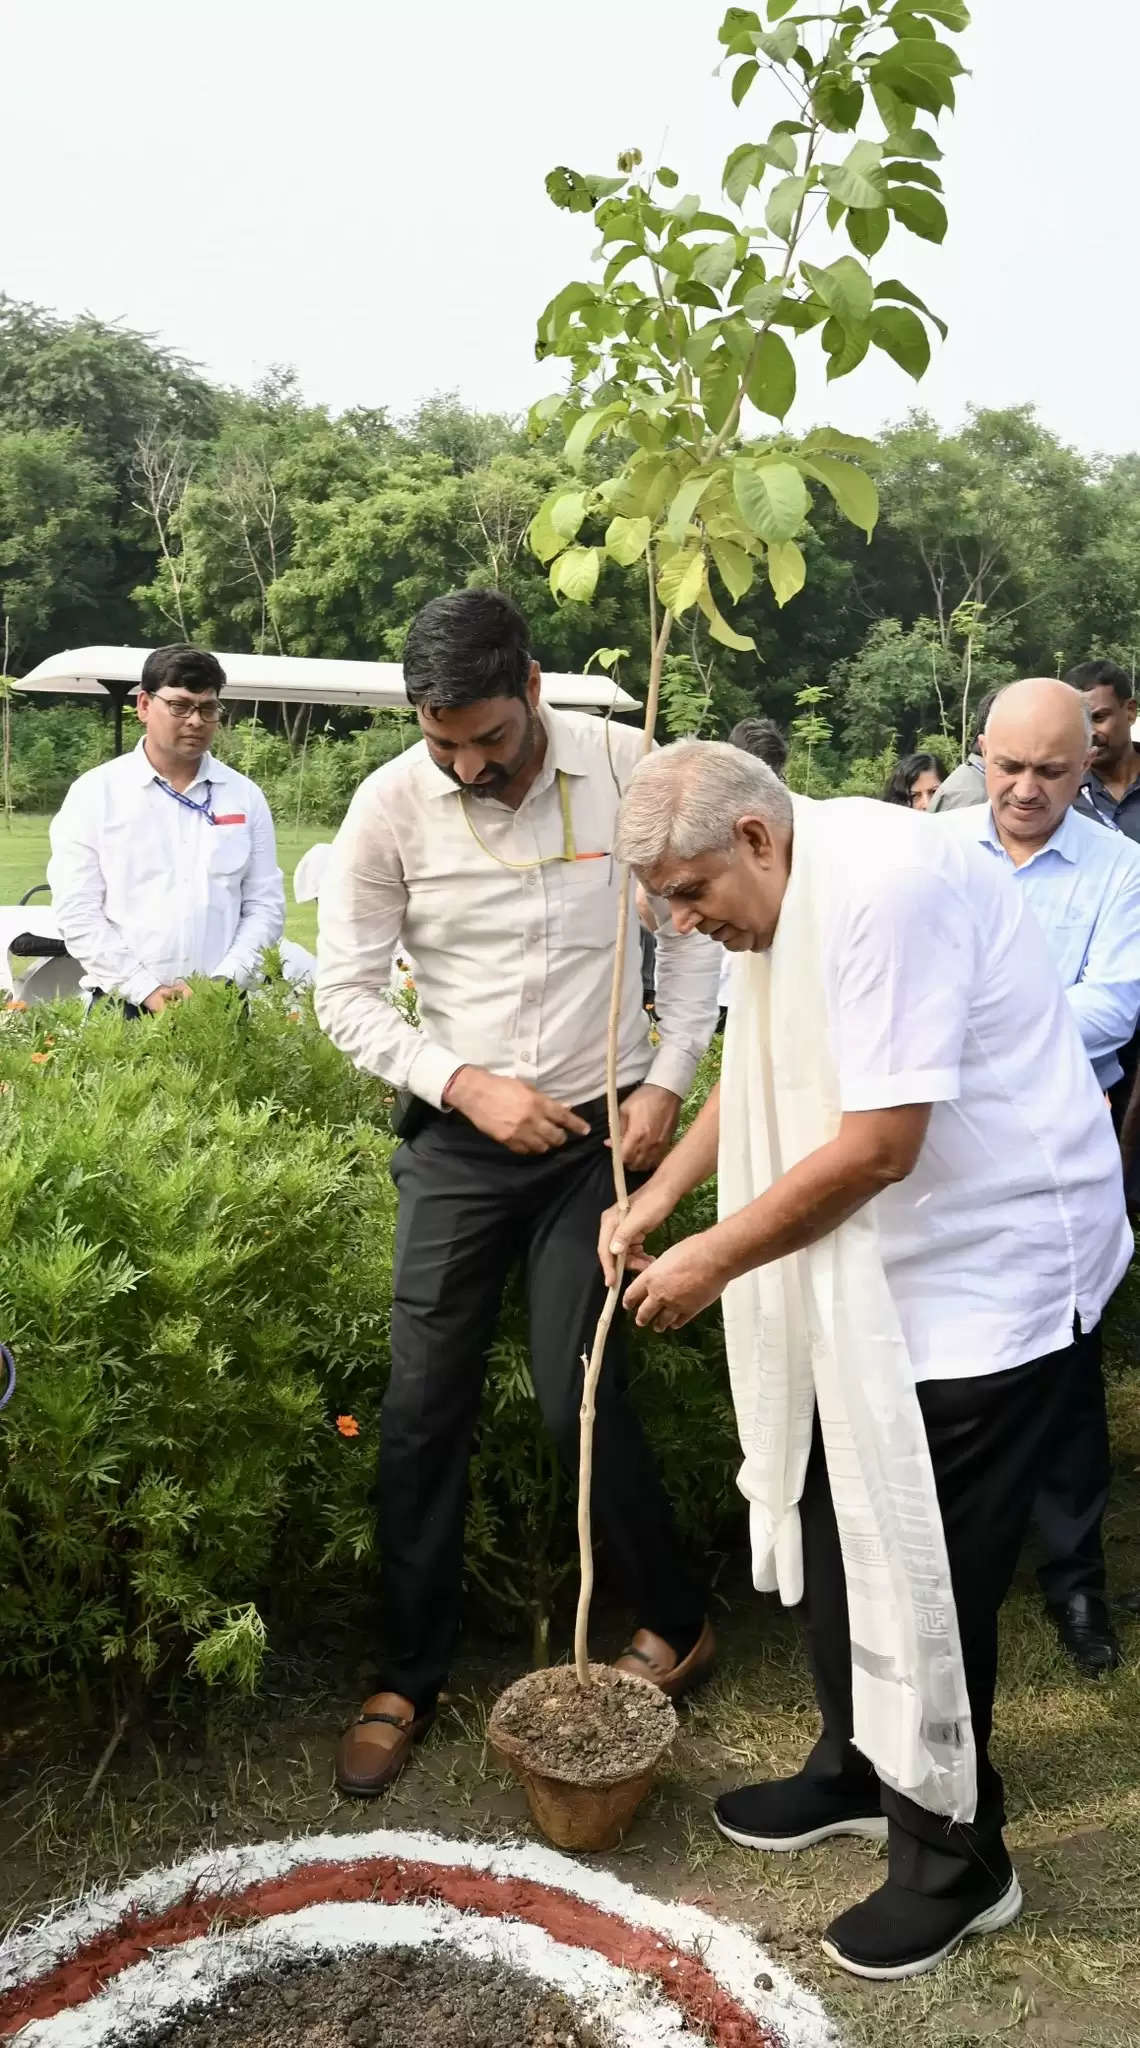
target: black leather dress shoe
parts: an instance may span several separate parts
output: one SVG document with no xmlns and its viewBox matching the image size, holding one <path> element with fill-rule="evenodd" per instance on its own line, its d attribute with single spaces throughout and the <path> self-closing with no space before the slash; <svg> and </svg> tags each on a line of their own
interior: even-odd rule
<svg viewBox="0 0 1140 2048">
<path fill-rule="evenodd" d="M 1084 1676 L 1098 1678 L 1121 1663 L 1121 1652 L 1105 1600 L 1099 1595 L 1077 1593 L 1062 1601 L 1049 1603 L 1049 1611 L 1057 1629 L 1062 1646 Z"/>
</svg>

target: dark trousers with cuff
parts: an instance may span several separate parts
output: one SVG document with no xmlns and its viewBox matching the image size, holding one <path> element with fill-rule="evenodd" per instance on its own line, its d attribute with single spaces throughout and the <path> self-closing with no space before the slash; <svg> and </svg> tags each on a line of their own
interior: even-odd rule
<svg viewBox="0 0 1140 2048">
<path fill-rule="evenodd" d="M 399 1193 L 391 1326 L 391 1375 L 382 1406 L 378 1490 L 382 1591 L 382 1657 L 379 1683 L 428 1710 L 446 1678 L 459 1631 L 467 1471 L 487 1359 L 507 1275 L 516 1260 L 522 1263 L 529 1312 L 531 1376 L 545 1424 L 567 1469 L 577 1472 L 583 1352 L 588 1354 L 605 1292 L 596 1249 L 600 1217 L 614 1199 L 603 1099 L 578 1108 L 592 1132 L 542 1156 L 514 1155 L 456 1115 L 430 1114 L 393 1156 L 392 1171 Z M 637 1623 L 669 1640 L 695 1635 L 704 1612 L 704 1590 L 683 1559 L 659 1476 L 626 1392 L 621 1311 L 611 1329 L 597 1395 L 592 1494 L 594 1520 L 625 1586 Z"/>
<path fill-rule="evenodd" d="M 932 1896 L 967 1894 L 1007 1881 L 1010 1865 L 1001 1834 L 1005 1818 L 1002 1780 L 988 1757 L 997 1669 L 998 1613 L 1015 1571 L 1038 1486 L 1043 1451 L 1077 1365 L 1078 1343 L 1012 1370 L 968 1379 L 923 1382 L 918 1387 L 946 1538 L 977 1757 L 978 1803 L 973 1824 L 953 1824 L 879 1783 L 872 1765 L 853 1745 L 850 1638 L 843 1564 L 818 1417 L 800 1506 L 806 1585 L 801 1609 L 824 1730 L 804 1770 L 843 1797 L 877 1799 L 888 1818 L 889 1877 L 905 1888 Z"/>
<path fill-rule="evenodd" d="M 1047 1602 L 1060 1603 L 1077 1594 L 1104 1595 L 1106 1579 L 1101 1528 L 1110 1493 L 1111 1457 L 1102 1362 L 1102 1332 L 1100 1324 L 1074 1345 L 1074 1365 L 1045 1450 L 1033 1515 L 1044 1556 L 1038 1570 L 1039 1585 Z"/>
</svg>

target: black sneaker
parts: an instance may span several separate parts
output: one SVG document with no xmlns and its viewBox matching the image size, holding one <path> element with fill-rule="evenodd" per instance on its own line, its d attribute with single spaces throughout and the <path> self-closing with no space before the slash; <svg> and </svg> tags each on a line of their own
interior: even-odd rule
<svg viewBox="0 0 1140 2048">
<path fill-rule="evenodd" d="M 835 1836 L 848 1835 L 883 1840 L 887 1834 L 887 1820 L 879 1809 L 877 1786 L 873 1784 L 865 1794 L 843 1796 L 801 1773 L 791 1778 L 747 1786 L 720 1796 L 714 1807 L 715 1825 L 726 1838 L 741 1846 L 772 1851 L 798 1851 Z"/>
<path fill-rule="evenodd" d="M 889 1880 L 870 1897 L 842 1914 L 828 1928 L 822 1942 L 824 1953 L 834 1964 L 859 1977 L 878 1981 L 911 1978 L 936 1968 L 968 1936 L 995 1932 L 1016 1920 L 1022 1908 L 1022 1893 L 1016 1873 L 1011 1869 L 1003 1885 L 992 1887 L 988 1896 L 975 1891 L 964 1897 L 933 1897 L 907 1890 Z"/>
</svg>

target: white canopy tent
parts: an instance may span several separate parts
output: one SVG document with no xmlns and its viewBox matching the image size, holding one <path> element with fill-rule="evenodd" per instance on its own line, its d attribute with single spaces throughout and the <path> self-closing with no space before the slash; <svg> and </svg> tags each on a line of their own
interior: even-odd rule
<svg viewBox="0 0 1140 2048">
<path fill-rule="evenodd" d="M 406 704 L 402 671 L 399 664 L 220 652 L 216 655 L 227 675 L 226 701 L 303 705 L 404 708 Z M 95 646 L 66 651 L 48 658 L 13 686 L 17 692 L 110 697 L 115 706 L 116 750 L 121 750 L 123 705 L 138 687 L 149 648 Z M 543 674 L 542 697 L 553 705 L 595 712 L 637 710 L 637 701 L 605 675 Z"/>
</svg>

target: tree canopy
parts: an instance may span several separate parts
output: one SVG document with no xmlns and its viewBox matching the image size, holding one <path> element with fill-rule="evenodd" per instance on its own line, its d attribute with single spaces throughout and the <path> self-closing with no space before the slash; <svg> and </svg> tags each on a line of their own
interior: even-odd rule
<svg viewBox="0 0 1140 2048">
<path fill-rule="evenodd" d="M 590 605 L 555 596 L 526 539 L 532 517 L 554 490 L 589 485 L 604 474 L 594 450 L 571 470 L 555 433 L 531 440 L 524 420 L 477 412 L 452 393 L 429 396 L 411 417 L 308 405 L 291 372 L 276 369 L 252 392 L 220 389 L 177 354 L 134 332 L 85 317 L 72 321 L 0 297 L 0 639 L 14 677 L 64 645 L 189 637 L 229 648 L 398 659 L 409 620 L 425 598 L 454 585 L 489 582 L 510 592 L 530 617 L 537 655 L 550 669 L 582 669 L 600 645 L 629 649 L 622 678 L 636 692 L 648 661 L 643 595 L 634 576 L 607 579 Z M 766 582 L 756 582 L 733 608 L 733 626 L 756 652 L 715 645 L 699 612 L 683 621 L 672 649 L 674 688 L 704 699 L 706 733 L 753 707 L 790 724 L 803 690 L 820 691 L 833 752 L 845 761 L 941 731 L 957 738 L 967 664 L 974 698 L 990 681 L 1018 673 L 1049 673 L 1096 653 L 1131 663 L 1140 632 L 1140 454 L 1102 460 L 1065 446 L 1028 407 L 974 411 L 952 432 L 917 411 L 878 436 L 871 469 L 882 508 L 870 545 L 820 491 L 800 541 L 811 571 L 807 593 L 781 607 Z"/>
</svg>

